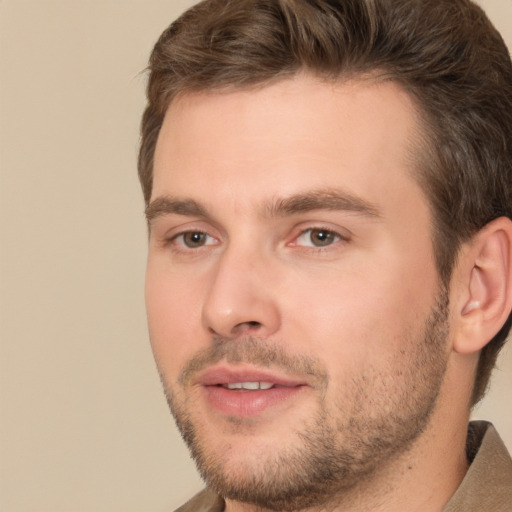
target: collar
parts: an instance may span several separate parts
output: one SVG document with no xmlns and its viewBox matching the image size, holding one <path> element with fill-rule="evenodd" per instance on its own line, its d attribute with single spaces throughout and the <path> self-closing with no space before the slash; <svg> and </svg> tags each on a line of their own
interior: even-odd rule
<svg viewBox="0 0 512 512">
<path fill-rule="evenodd" d="M 492 424 L 484 421 L 477 421 L 469 423 L 466 450 L 468 458 L 471 464 L 460 486 L 444 508 L 442 512 L 480 512 L 484 510 L 496 512 L 508 512 L 512 503 L 512 460 L 504 444 Z"/>
</svg>

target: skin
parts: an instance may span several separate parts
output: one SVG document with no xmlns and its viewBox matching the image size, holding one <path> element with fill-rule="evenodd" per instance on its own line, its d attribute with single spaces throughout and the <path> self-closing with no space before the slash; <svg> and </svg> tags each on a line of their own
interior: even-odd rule
<svg viewBox="0 0 512 512">
<path fill-rule="evenodd" d="M 174 414 L 196 452 L 205 451 L 206 478 L 215 481 L 250 482 L 252 477 L 274 481 L 280 476 L 271 472 L 272 462 L 294 461 L 292 454 L 303 446 L 303 437 L 327 427 L 328 443 L 337 451 L 349 448 L 357 461 L 345 480 L 334 483 L 313 501 L 282 501 L 276 508 L 297 508 L 353 510 L 440 510 L 458 486 L 468 466 L 463 453 L 473 361 L 461 363 L 451 349 L 456 333 L 448 328 L 453 311 L 444 303 L 445 316 L 432 331 L 435 340 L 425 338 L 442 294 L 433 256 L 428 202 L 413 176 L 412 148 L 418 145 L 418 127 L 413 102 L 397 84 L 362 79 L 333 85 L 304 74 L 261 89 L 223 93 L 192 93 L 176 99 L 169 108 L 156 148 L 153 191 L 148 214 L 150 233 L 146 297 L 152 347 Z M 223 410 L 210 400 L 201 379 L 211 367 L 229 372 L 264 372 L 301 385 L 298 391 L 259 410 L 251 401 L 243 411 Z M 357 446 L 358 438 L 373 443 L 381 431 L 391 448 L 369 451 Z M 234 493 L 225 506 L 230 511 L 255 508 L 254 504 L 240 502 Z M 433 352 L 424 349 L 428 340 Z"/>
</svg>

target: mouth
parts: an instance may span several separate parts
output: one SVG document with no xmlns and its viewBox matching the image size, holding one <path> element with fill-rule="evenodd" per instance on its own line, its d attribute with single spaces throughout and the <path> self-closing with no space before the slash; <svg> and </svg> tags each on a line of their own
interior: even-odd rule
<svg viewBox="0 0 512 512">
<path fill-rule="evenodd" d="M 224 388 L 231 390 L 249 391 L 262 390 L 267 390 L 272 388 L 276 386 L 276 385 L 270 382 L 260 382 L 254 381 L 256 382 L 243 382 L 223 384 L 218 385 Z"/>
<path fill-rule="evenodd" d="M 223 415 L 242 418 L 256 416 L 266 412 L 270 412 L 274 409 L 281 409 L 302 390 L 308 385 L 302 380 L 281 375 L 276 373 L 246 368 L 223 368 L 219 367 L 209 369 L 200 375 L 198 383 L 202 388 L 208 405 L 212 410 Z"/>
</svg>

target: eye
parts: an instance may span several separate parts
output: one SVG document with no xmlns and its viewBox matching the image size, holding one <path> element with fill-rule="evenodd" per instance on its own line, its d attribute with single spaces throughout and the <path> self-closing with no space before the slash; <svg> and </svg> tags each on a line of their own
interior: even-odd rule
<svg viewBox="0 0 512 512">
<path fill-rule="evenodd" d="M 173 242 L 183 247 L 190 249 L 196 249 L 204 246 L 216 244 L 216 239 L 206 233 L 199 231 L 189 231 L 177 235 L 173 238 Z"/>
<path fill-rule="evenodd" d="M 306 246 L 313 247 L 325 247 L 330 245 L 342 239 L 340 235 L 334 232 L 327 229 L 319 228 L 311 228 L 303 231 L 295 240 L 294 245 Z"/>
</svg>

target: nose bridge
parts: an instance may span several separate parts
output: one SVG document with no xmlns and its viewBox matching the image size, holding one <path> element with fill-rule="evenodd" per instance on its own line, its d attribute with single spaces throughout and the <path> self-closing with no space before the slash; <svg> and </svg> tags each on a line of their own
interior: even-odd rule
<svg viewBox="0 0 512 512">
<path fill-rule="evenodd" d="M 270 261 L 258 247 L 230 244 L 219 257 L 208 284 L 209 289 L 203 306 L 203 321 L 206 328 L 218 335 L 225 337 L 234 337 L 242 334 L 251 334 L 265 337 L 276 331 L 280 323 L 280 318 L 278 306 L 275 300 L 270 281 Z"/>
</svg>

